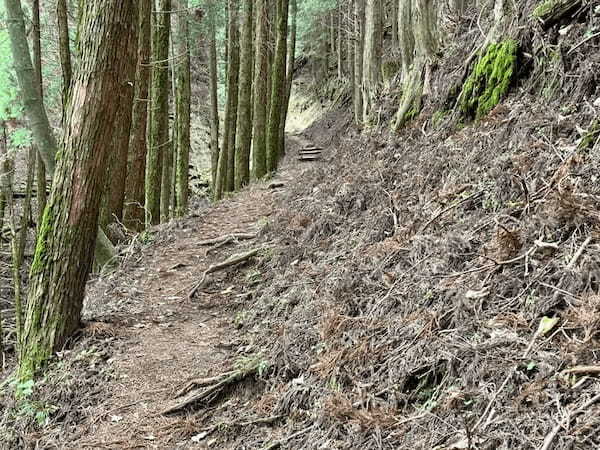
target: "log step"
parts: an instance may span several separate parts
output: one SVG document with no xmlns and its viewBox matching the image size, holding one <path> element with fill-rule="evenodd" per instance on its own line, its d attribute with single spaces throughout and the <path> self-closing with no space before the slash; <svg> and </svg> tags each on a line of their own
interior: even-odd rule
<svg viewBox="0 0 600 450">
<path fill-rule="evenodd" d="M 313 161 L 317 161 L 321 159 L 320 155 L 302 155 L 298 157 L 299 162 L 300 161 L 303 161 L 308 162 Z"/>
<path fill-rule="evenodd" d="M 322 151 L 320 150 L 301 150 L 300 152 L 299 150 L 299 155 L 318 155 L 322 154 Z"/>
</svg>

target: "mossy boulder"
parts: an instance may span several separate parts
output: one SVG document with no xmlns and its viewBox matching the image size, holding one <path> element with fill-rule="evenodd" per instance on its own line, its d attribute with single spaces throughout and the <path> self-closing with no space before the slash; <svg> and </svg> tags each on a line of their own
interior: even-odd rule
<svg viewBox="0 0 600 450">
<path fill-rule="evenodd" d="M 489 44 L 487 48 L 482 53 L 471 73 L 464 84 L 459 99 L 459 108 L 465 116 L 471 118 L 480 118 L 488 114 L 499 102 L 508 90 L 514 75 L 517 61 L 518 43 L 513 40 L 506 40 L 501 42 Z"/>
</svg>

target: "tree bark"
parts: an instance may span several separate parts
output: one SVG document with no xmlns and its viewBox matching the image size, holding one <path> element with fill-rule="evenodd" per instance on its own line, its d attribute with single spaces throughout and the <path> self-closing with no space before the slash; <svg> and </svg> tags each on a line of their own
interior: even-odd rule
<svg viewBox="0 0 600 450">
<path fill-rule="evenodd" d="M 69 337 L 79 326 L 86 281 L 91 265 L 98 218 L 101 187 L 109 155 L 117 106 L 114 96 L 125 81 L 123 75 L 128 64 L 126 46 L 121 45 L 137 32 L 137 0 L 90 0 L 85 3 L 81 27 L 81 64 L 73 82 L 62 149 L 62 156 L 58 161 L 55 180 L 39 233 L 29 281 L 28 310 L 19 361 L 19 375 L 22 380 L 32 378 L 53 353 L 64 345 Z"/>
<path fill-rule="evenodd" d="M 70 45 L 69 38 L 68 17 L 67 0 L 57 0 L 56 7 L 59 41 L 59 49 L 63 82 L 62 91 L 63 121 L 64 123 L 64 116 L 67 106 L 69 95 L 69 91 L 72 78 L 72 71 Z"/>
<path fill-rule="evenodd" d="M 371 114 L 371 108 L 379 87 L 381 79 L 382 31 L 382 7 L 381 0 L 366 0 L 365 13 L 365 39 L 363 61 L 363 81 L 362 85 L 363 101 L 363 121 L 367 122 Z"/>
<path fill-rule="evenodd" d="M 33 43 L 32 47 L 33 53 L 33 61 L 35 81 L 38 87 L 40 98 L 43 103 L 44 94 L 43 90 L 42 75 L 41 44 L 40 6 L 40 0 L 33 0 L 32 5 L 33 39 Z M 47 200 L 46 189 L 47 187 L 46 172 L 44 164 L 36 145 L 36 159 L 35 163 L 36 173 L 37 193 L 37 219 L 36 224 L 40 224 L 43 213 Z"/>
<path fill-rule="evenodd" d="M 237 128 L 237 132 L 235 154 L 235 188 L 237 191 L 249 183 L 250 176 L 250 156 L 252 140 L 252 86 L 253 42 L 253 0 L 242 0 L 241 30 L 240 41 L 240 66 L 239 83 Z"/>
<path fill-rule="evenodd" d="M 147 166 L 145 183 L 146 225 L 154 225 L 160 223 L 161 217 L 161 198 L 163 175 L 163 154 L 167 152 L 170 140 L 169 131 L 169 82 L 169 45 L 171 0 L 159 0 L 159 6 L 152 22 L 152 65 L 151 104 L 149 143 L 147 153 Z"/>
<path fill-rule="evenodd" d="M 190 61 L 188 14 L 188 0 L 179 0 L 178 4 L 177 29 L 176 37 L 178 58 L 176 69 L 176 105 L 177 127 L 177 157 L 175 190 L 176 196 L 176 214 L 180 217 L 186 213 L 188 208 L 189 188 L 188 182 L 189 178 L 190 132 L 191 108 L 191 84 Z"/>
<path fill-rule="evenodd" d="M 362 124 L 363 104 L 362 86 L 363 72 L 363 62 L 364 42 L 365 38 L 364 33 L 365 9 L 365 0 L 355 0 L 355 53 L 354 96 L 355 100 L 354 109 L 355 122 L 358 124 Z"/>
<path fill-rule="evenodd" d="M 253 178 L 260 179 L 266 175 L 266 121 L 268 106 L 268 97 L 267 93 L 268 89 L 267 79 L 265 75 L 269 71 L 268 62 L 268 23 L 267 0 L 257 0 L 256 9 L 256 28 L 255 51 L 254 90 L 253 136 Z"/>
<path fill-rule="evenodd" d="M 126 190 L 125 197 L 126 201 L 124 214 L 125 224 L 128 228 L 138 231 L 143 231 L 145 224 L 145 177 L 147 150 L 147 132 L 149 105 L 149 94 L 151 42 L 152 0 L 139 0 L 137 60 L 135 79 L 135 93 L 132 114 L 132 126 L 129 141 L 129 148 Z"/>
<path fill-rule="evenodd" d="M 237 117 L 238 89 L 239 67 L 239 48 L 237 23 L 238 19 L 238 6 L 236 0 L 228 0 L 229 13 L 228 22 L 228 46 L 227 54 L 228 58 L 227 81 L 227 97 L 225 111 L 223 141 L 221 150 L 219 155 L 215 188 L 214 193 L 214 199 L 219 201 L 222 197 L 224 192 L 232 191 L 234 187 L 235 136 Z"/>
<path fill-rule="evenodd" d="M 208 39 L 209 53 L 209 79 L 210 101 L 210 127 L 211 125 L 210 135 L 211 165 L 212 185 L 214 190 L 216 183 L 217 168 L 219 157 L 219 126 L 218 103 L 218 78 L 217 59 L 216 42 L 215 5 L 211 3 L 209 7 Z"/>
<path fill-rule="evenodd" d="M 273 64 L 271 72 L 271 102 L 268 120 L 267 131 L 267 171 L 271 172 L 276 170 L 278 165 L 279 159 L 283 153 L 283 149 L 279 138 L 279 129 L 281 118 L 282 105 L 285 89 L 285 79 L 287 47 L 288 9 L 289 0 L 277 0 L 277 31 L 275 52 Z"/>
<path fill-rule="evenodd" d="M 297 0 L 290 0 L 290 10 L 289 15 L 291 20 L 289 28 L 287 47 L 287 61 L 284 92 L 284 96 L 282 104 L 281 120 L 279 132 L 280 148 L 282 152 L 281 156 L 285 156 L 285 131 L 293 81 L 294 68 L 296 48 L 297 30 Z"/>
</svg>

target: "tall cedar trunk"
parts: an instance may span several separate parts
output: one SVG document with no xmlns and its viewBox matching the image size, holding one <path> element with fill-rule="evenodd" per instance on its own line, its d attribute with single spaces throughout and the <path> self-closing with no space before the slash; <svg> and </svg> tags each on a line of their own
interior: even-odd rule
<svg viewBox="0 0 600 450">
<path fill-rule="evenodd" d="M 239 98 L 237 124 L 237 132 L 235 154 L 235 190 L 240 189 L 249 183 L 250 173 L 250 157 L 252 137 L 252 75 L 253 53 L 253 0 L 242 0 L 240 48 Z"/>
<path fill-rule="evenodd" d="M 404 81 L 407 78 L 414 59 L 415 40 L 413 28 L 413 0 L 407 1 L 399 0 L 398 21 L 400 55 L 402 66 L 402 77 Z"/>
<path fill-rule="evenodd" d="M 179 0 L 178 5 L 180 11 L 177 17 L 177 31 L 176 35 L 177 45 L 177 54 L 180 58 L 176 67 L 176 105 L 177 127 L 177 158 L 175 191 L 176 195 L 176 215 L 183 216 L 188 209 L 189 183 L 190 128 L 191 110 L 191 83 L 188 14 L 188 0 Z"/>
<path fill-rule="evenodd" d="M 69 38 L 68 17 L 67 0 L 57 0 L 56 7 L 57 18 L 59 37 L 59 49 L 62 73 L 63 75 L 62 98 L 63 106 L 63 122 L 66 109 L 69 96 L 69 91 L 72 78 L 72 73 L 71 56 Z"/>
<path fill-rule="evenodd" d="M 348 3 L 346 31 L 347 55 L 346 62 L 347 60 L 347 72 L 349 81 L 351 88 L 352 104 L 355 105 L 354 81 L 355 77 L 354 44 L 354 39 L 355 37 L 353 32 L 351 19 L 353 15 L 354 8 L 353 1 L 351 0 Z"/>
<path fill-rule="evenodd" d="M 33 51 L 33 61 L 35 81 L 39 91 L 40 98 L 43 103 L 44 91 L 43 93 L 42 72 L 41 47 L 40 3 L 40 0 L 33 0 L 32 5 L 33 41 L 32 49 Z M 35 146 L 36 154 L 35 168 L 36 172 L 37 200 L 37 224 L 40 225 L 47 198 L 46 189 L 47 187 L 46 172 L 44 164 L 40 154 Z"/>
<path fill-rule="evenodd" d="M 210 103 L 210 127 L 211 125 L 210 135 L 211 165 L 212 185 L 214 190 L 216 183 L 217 168 L 219 156 L 219 126 L 218 103 L 218 73 L 217 64 L 215 11 L 214 4 L 210 5 L 210 14 L 208 27 L 209 75 Z"/>
<path fill-rule="evenodd" d="M 127 42 L 123 42 L 127 52 L 127 64 L 122 67 L 127 71 L 123 74 L 126 78 L 120 87 L 116 119 L 109 165 L 105 184 L 100 221 L 102 227 L 109 234 L 105 227 L 116 220 L 121 222 L 123 218 L 123 213 L 128 164 L 129 143 L 132 119 L 132 109 L 134 100 L 138 37 L 137 33 L 131 35 L 131 39 Z"/>
<path fill-rule="evenodd" d="M 266 75 L 268 71 L 268 23 L 267 0 L 257 0 L 256 9 L 255 67 L 254 74 L 254 102 L 253 125 L 253 177 L 258 180 L 266 175 L 266 120 L 268 104 L 267 97 L 268 88 Z"/>
<path fill-rule="evenodd" d="M 225 110 L 223 140 L 222 146 L 219 155 L 214 195 L 214 200 L 221 200 L 223 193 L 233 189 L 234 165 L 235 133 L 237 117 L 238 86 L 239 68 L 239 48 L 237 22 L 238 20 L 238 9 L 236 0 L 228 0 L 228 23 L 227 32 L 228 36 L 227 57 L 227 96 Z"/>
<path fill-rule="evenodd" d="M 343 41 L 342 36 L 343 38 L 343 23 L 342 8 L 338 6 L 337 14 L 338 18 L 337 27 L 337 66 L 338 78 L 342 79 L 344 74 L 343 71 L 343 44 L 342 46 Z"/>
<path fill-rule="evenodd" d="M 399 1 L 401 2 L 402 0 L 392 0 L 391 23 L 392 21 L 392 48 L 394 52 L 398 49 L 399 45 L 398 34 L 398 23 Z"/>
<path fill-rule="evenodd" d="M 137 63 L 135 78 L 135 93 L 132 114 L 132 120 L 131 134 L 129 138 L 129 147 L 127 177 L 125 196 L 126 201 L 124 214 L 125 224 L 128 228 L 138 231 L 143 231 L 145 223 L 145 194 L 144 190 L 147 149 L 147 132 L 149 105 L 149 85 L 150 69 L 149 65 L 151 54 L 151 28 L 153 0 L 139 0 L 138 28 Z"/>
<path fill-rule="evenodd" d="M 229 51 L 231 64 L 228 69 L 228 108 L 226 111 L 226 120 L 225 129 L 227 142 L 225 153 L 227 157 L 227 163 L 225 183 L 225 190 L 228 192 L 233 192 L 235 188 L 235 152 L 237 133 L 237 115 L 239 96 L 239 79 L 240 59 L 239 36 L 239 9 L 238 0 L 232 0 L 232 19 L 233 29 L 230 29 L 230 44 Z"/>
<path fill-rule="evenodd" d="M 281 118 L 282 105 L 285 89 L 286 60 L 287 48 L 288 8 L 289 0 L 277 0 L 277 29 L 275 53 L 271 73 L 271 102 L 267 127 L 267 171 L 271 172 L 276 170 L 278 165 L 279 159 L 283 153 L 283 149 L 279 138 L 279 129 Z"/>
<path fill-rule="evenodd" d="M 382 7 L 381 0 L 366 0 L 365 11 L 365 34 L 363 64 L 363 82 L 362 86 L 363 98 L 363 121 L 367 122 L 371 114 L 371 107 L 377 92 L 381 76 L 380 70 L 382 50 Z"/>
<path fill-rule="evenodd" d="M 161 193 L 163 166 L 163 154 L 168 150 L 170 138 L 169 133 L 169 119 L 168 115 L 169 109 L 169 63 L 168 59 L 169 53 L 170 18 L 171 0 L 159 0 L 159 6 L 153 17 L 152 26 L 152 76 L 150 100 L 150 106 L 151 110 L 149 139 L 147 153 L 147 164 L 145 184 L 146 224 L 159 224 L 161 217 Z"/>
<path fill-rule="evenodd" d="M 35 74 L 31 60 L 25 27 L 24 16 L 20 0 L 4 0 L 6 12 L 6 21 L 10 39 L 14 66 L 20 90 L 20 95 L 33 137 L 34 142 L 50 176 L 53 177 L 56 162 L 55 157 L 57 149 L 56 139 L 51 129 L 41 95 L 35 81 Z M 114 248 L 101 230 L 100 230 L 95 251 L 96 260 L 101 264 L 108 262 L 113 256 L 115 252 Z"/>
<path fill-rule="evenodd" d="M 297 23 L 297 0 L 290 0 L 290 16 L 291 20 L 287 45 L 287 60 L 284 98 L 282 104 L 282 115 L 279 132 L 280 148 L 282 152 L 282 157 L 285 153 L 285 130 L 292 87 L 296 47 Z"/>
<path fill-rule="evenodd" d="M 355 58 L 354 91 L 355 104 L 354 105 L 354 114 L 356 123 L 358 124 L 362 123 L 363 105 L 362 87 L 363 69 L 364 33 L 365 0 L 355 0 Z"/>
<path fill-rule="evenodd" d="M 112 140 L 114 122 L 118 106 L 114 96 L 125 81 L 128 51 L 122 44 L 137 32 L 137 0 L 90 0 L 85 3 L 81 27 L 81 61 L 77 75 L 73 80 L 62 150 L 56 169 L 57 173 L 39 233 L 29 281 L 28 310 L 20 353 L 19 372 L 21 379 L 32 378 L 53 352 L 62 348 L 71 334 L 79 327 L 86 282 L 91 265 L 97 224 L 101 191 Z"/>
</svg>

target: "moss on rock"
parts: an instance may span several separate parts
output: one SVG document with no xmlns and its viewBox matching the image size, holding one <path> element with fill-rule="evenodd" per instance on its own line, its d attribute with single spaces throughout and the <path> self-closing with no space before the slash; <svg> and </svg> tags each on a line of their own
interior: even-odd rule
<svg viewBox="0 0 600 450">
<path fill-rule="evenodd" d="M 490 44 L 482 54 L 463 86 L 459 101 L 459 108 L 465 116 L 473 118 L 480 118 L 484 116 L 495 107 L 507 92 L 514 75 L 517 59 L 518 43 L 513 40 L 506 40 L 501 42 Z"/>
</svg>

